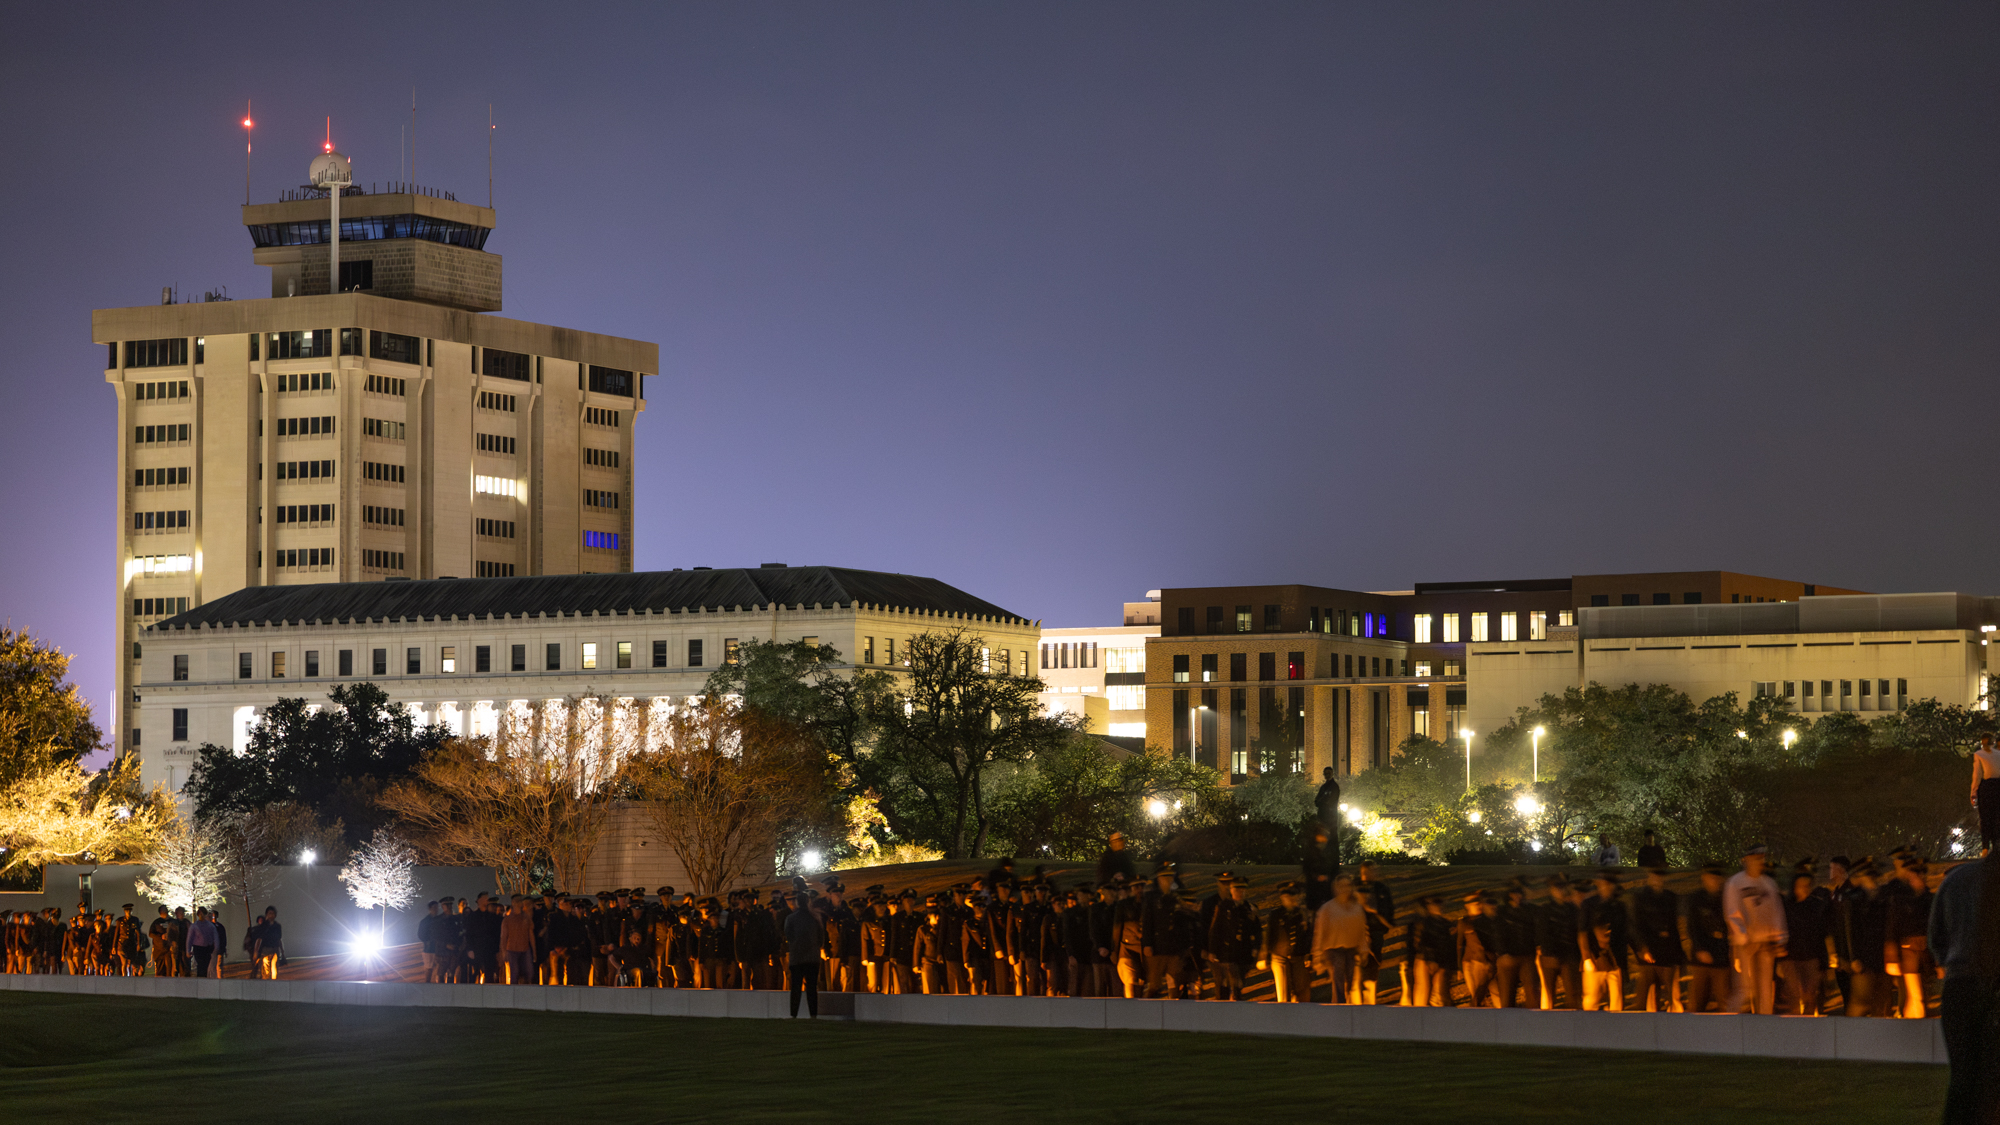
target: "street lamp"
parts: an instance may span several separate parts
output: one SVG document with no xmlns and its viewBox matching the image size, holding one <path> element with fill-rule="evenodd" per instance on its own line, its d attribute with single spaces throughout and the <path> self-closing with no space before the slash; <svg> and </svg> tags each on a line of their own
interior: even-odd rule
<svg viewBox="0 0 2000 1125">
<path fill-rule="evenodd" d="M 1468 792 L 1472 789 L 1471 765 L 1472 739 L 1475 733 L 1469 729 L 1463 729 L 1460 733 L 1465 745 L 1466 781 L 1466 791 Z"/>
<path fill-rule="evenodd" d="M 1156 820 L 1160 820 L 1164 818 L 1167 812 L 1167 807 L 1165 803 L 1158 799 L 1154 799 L 1148 805 L 1148 813 Z"/>
<path fill-rule="evenodd" d="M 1533 782 L 1539 784 L 1539 740 L 1545 733 L 1545 728 L 1540 725 L 1532 729 L 1531 738 L 1533 750 Z"/>
<path fill-rule="evenodd" d="M 1789 750 L 1796 741 L 1798 737 L 1798 732 L 1794 729 L 1786 729 L 1781 736 L 1781 740 L 1785 749 Z"/>
</svg>

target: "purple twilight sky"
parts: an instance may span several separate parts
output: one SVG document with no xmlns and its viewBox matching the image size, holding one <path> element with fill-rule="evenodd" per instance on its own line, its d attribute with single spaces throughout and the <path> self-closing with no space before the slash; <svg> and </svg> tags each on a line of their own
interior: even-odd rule
<svg viewBox="0 0 2000 1125">
<path fill-rule="evenodd" d="M 92 308 L 153 303 L 162 286 L 268 293 L 240 220 L 244 99 L 256 99 L 255 199 L 300 183 L 328 116 L 361 181 L 396 179 L 410 89 L 418 87 L 417 179 L 483 201 L 488 103 L 498 116 L 495 251 L 506 258 L 506 315 L 658 341 L 662 364 L 639 428 L 637 555 L 641 568 L 828 563 L 932 575 L 1050 625 L 1102 624 L 1151 586 L 1294 581 L 1377 590 L 1427 581 L 1656 569 L 1730 569 L 1868 589 L 1998 592 L 1992 442 L 2000 324 L 2000 8 L 1990 4 L 1149 3 L 45 5 L 12 8 L 0 43 L 1 139 L 14 164 L 0 209 L 0 338 L 7 342 L 0 438 L 0 615 L 77 653 L 76 678 L 101 707 L 109 690 L 115 589 L 115 411 L 88 328 Z"/>
</svg>

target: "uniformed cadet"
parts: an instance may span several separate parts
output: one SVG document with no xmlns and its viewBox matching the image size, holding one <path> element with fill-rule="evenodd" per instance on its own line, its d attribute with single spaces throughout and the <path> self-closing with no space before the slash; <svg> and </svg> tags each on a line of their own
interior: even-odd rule
<svg viewBox="0 0 2000 1125">
<path fill-rule="evenodd" d="M 1271 971 L 1277 1002 L 1305 1002 L 1310 985 L 1307 965 L 1310 953 L 1311 917 L 1303 908 L 1304 887 L 1298 882 L 1292 881 L 1279 886 L 1280 904 L 1269 911 L 1263 921 L 1262 947 L 1257 967 Z"/>
<path fill-rule="evenodd" d="M 1251 966 L 1257 959 L 1262 940 L 1262 927 L 1253 907 L 1247 900 L 1245 883 L 1231 872 L 1224 871 L 1217 879 L 1221 895 L 1212 915 L 1207 940 L 1212 970 L 1216 977 L 1216 1000 L 1239 1001 L 1243 999 L 1246 980 Z"/>
</svg>

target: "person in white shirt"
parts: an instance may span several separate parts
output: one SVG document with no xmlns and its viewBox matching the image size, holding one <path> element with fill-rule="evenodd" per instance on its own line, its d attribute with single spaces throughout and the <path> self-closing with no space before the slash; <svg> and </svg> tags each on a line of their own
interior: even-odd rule
<svg viewBox="0 0 2000 1125">
<path fill-rule="evenodd" d="M 1327 972 L 1331 985 L 1331 1004 L 1360 1003 L 1360 983 L 1356 970 L 1369 946 L 1366 910 L 1355 889 L 1352 877 L 1342 873 L 1333 880 L 1333 897 L 1317 909 L 1313 931 L 1312 952 L 1314 961 Z"/>
<path fill-rule="evenodd" d="M 1598 848 L 1591 854 L 1591 864 L 1599 868 L 1617 867 L 1622 865 L 1622 854 L 1608 835 L 1600 835 Z"/>
<path fill-rule="evenodd" d="M 1730 877 L 1723 889 L 1723 913 L 1729 928 L 1732 958 L 1736 972 L 1731 1009 L 1769 1015 L 1775 1012 L 1775 962 L 1789 935 L 1781 896 L 1775 881 L 1764 873 L 1768 864 L 1768 849 L 1762 844 L 1747 849 L 1743 859 L 1743 870 Z"/>
</svg>

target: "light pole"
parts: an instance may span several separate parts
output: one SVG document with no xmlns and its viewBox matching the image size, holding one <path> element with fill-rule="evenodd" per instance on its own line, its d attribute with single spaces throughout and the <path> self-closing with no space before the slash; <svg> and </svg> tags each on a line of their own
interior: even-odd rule
<svg viewBox="0 0 2000 1125">
<path fill-rule="evenodd" d="M 1472 787 L 1471 766 L 1472 739 L 1475 733 L 1469 729 L 1461 729 L 1460 734 L 1465 744 L 1466 790 L 1469 794 Z"/>
<path fill-rule="evenodd" d="M 1532 730 L 1531 738 L 1533 750 L 1533 775 L 1534 783 L 1539 784 L 1539 741 L 1546 731 L 1544 727 L 1538 726 Z"/>
<path fill-rule="evenodd" d="M 1782 734 L 1781 739 L 1783 746 L 1788 752 L 1798 738 L 1798 732 L 1794 729 L 1786 729 Z"/>
</svg>

